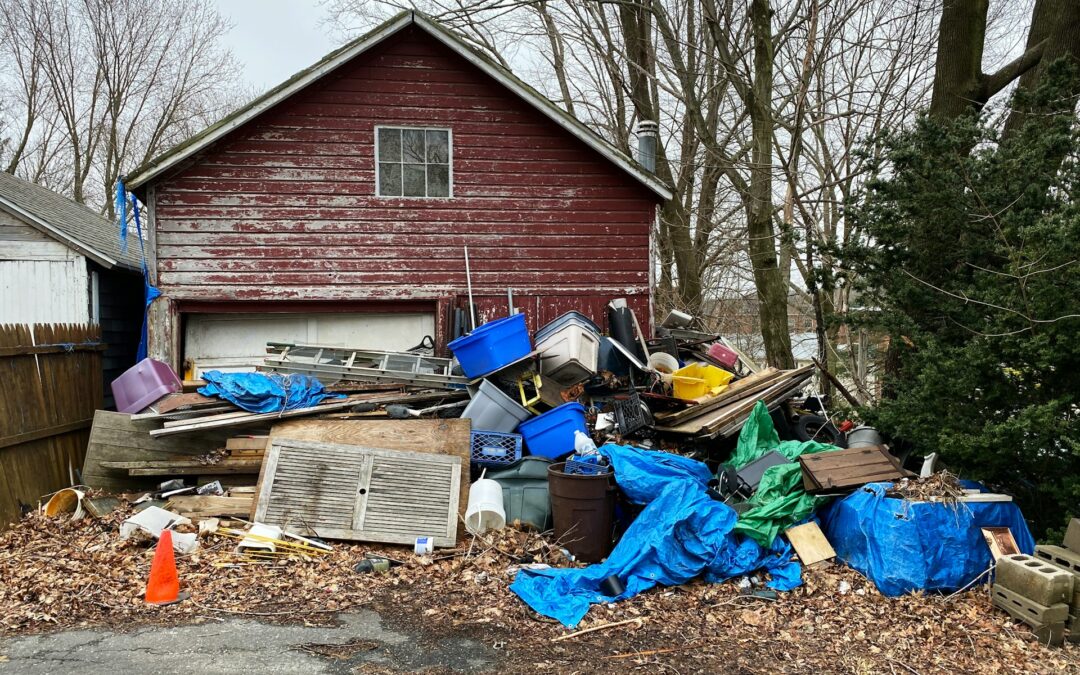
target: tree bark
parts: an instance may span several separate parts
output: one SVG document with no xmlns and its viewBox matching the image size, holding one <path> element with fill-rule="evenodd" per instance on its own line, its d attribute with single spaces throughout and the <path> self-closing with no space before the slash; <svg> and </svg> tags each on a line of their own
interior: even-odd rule
<svg viewBox="0 0 1080 675">
<path fill-rule="evenodd" d="M 1032 92 L 1038 85 L 1040 78 L 1045 74 L 1050 64 L 1062 58 L 1067 58 L 1080 68 L 1080 3 L 1075 0 L 1037 0 L 1032 13 L 1032 20 L 1026 47 L 1028 52 L 1042 44 L 1042 54 L 1038 64 L 1019 77 L 1018 91 Z M 1027 119 L 1026 111 L 1021 107 L 1014 106 L 1006 123 L 1005 132 L 1006 136 L 1017 132 Z M 1073 81 L 1073 89 L 1067 93 L 1074 98 L 1080 93 L 1080 79 Z M 1075 109 L 1075 98 L 1063 104 L 1063 111 Z"/>
<path fill-rule="evenodd" d="M 772 108 L 774 46 L 772 40 L 771 20 L 772 14 L 768 0 L 751 0 L 750 12 L 754 49 L 753 81 L 749 97 L 749 109 L 752 126 L 751 170 L 747 209 L 749 252 L 758 297 L 762 336 L 768 365 L 780 368 L 794 368 L 787 310 L 787 288 L 777 255 L 777 239 L 773 221 L 772 184 L 772 140 L 775 124 Z"/>
<path fill-rule="evenodd" d="M 984 46 L 989 0 L 946 0 L 939 25 L 937 58 L 931 104 L 929 109 L 930 115 L 942 120 L 952 120 L 970 112 L 978 113 L 990 98 L 1018 78 L 1031 71 L 1040 61 L 1046 44 L 1045 40 L 1030 41 L 1024 53 L 992 74 L 984 74 L 981 68 Z M 1064 4 L 1075 3 L 1075 0 L 1052 0 Z"/>
</svg>

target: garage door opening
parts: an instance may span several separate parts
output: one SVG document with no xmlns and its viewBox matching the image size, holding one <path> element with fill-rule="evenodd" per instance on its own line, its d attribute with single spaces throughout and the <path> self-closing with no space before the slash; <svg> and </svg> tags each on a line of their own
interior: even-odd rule
<svg viewBox="0 0 1080 675">
<path fill-rule="evenodd" d="M 184 313 L 184 379 L 198 379 L 207 369 L 234 372 L 252 371 L 264 361 L 267 342 L 289 342 L 301 344 L 316 344 L 368 350 L 404 351 L 419 345 L 424 337 L 435 334 L 435 313 L 413 312 L 409 313 L 267 313 L 263 314 L 243 313 Z"/>
</svg>

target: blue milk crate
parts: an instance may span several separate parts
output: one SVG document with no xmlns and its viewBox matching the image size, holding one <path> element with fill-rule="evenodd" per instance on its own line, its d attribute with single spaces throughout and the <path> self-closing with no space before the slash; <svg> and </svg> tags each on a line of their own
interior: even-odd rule
<svg viewBox="0 0 1080 675">
<path fill-rule="evenodd" d="M 512 464 L 522 458 L 522 438 L 521 434 L 478 430 L 473 430 L 471 434 L 471 462 L 481 467 L 500 467 Z"/>
<path fill-rule="evenodd" d="M 567 459 L 563 468 L 564 473 L 574 475 L 602 475 L 610 473 L 613 469 L 609 464 L 601 464 L 596 461 L 584 461 L 571 459 Z"/>
</svg>

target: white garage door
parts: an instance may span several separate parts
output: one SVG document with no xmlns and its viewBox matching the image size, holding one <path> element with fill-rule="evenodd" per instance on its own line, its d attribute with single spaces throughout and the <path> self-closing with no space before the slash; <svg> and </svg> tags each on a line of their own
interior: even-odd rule
<svg viewBox="0 0 1080 675">
<path fill-rule="evenodd" d="M 311 343 L 360 349 L 403 351 L 416 346 L 425 336 L 434 335 L 435 324 L 434 315 L 429 313 L 401 313 L 385 314 L 358 313 L 354 314 L 185 314 L 184 377 L 199 377 L 203 371 L 216 369 L 226 371 L 250 371 L 264 359 L 267 342 Z"/>
</svg>

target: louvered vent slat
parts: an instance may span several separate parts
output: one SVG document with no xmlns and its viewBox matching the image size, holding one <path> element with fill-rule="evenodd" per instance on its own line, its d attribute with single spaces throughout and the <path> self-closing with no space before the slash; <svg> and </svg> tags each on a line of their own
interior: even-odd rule
<svg viewBox="0 0 1080 675">
<path fill-rule="evenodd" d="M 411 543 L 416 536 L 434 536 L 437 546 L 454 546 L 456 538 L 461 462 L 459 457 L 274 438 L 267 452 L 255 519 L 268 524 L 313 528 L 316 535 L 331 538 L 391 543 Z"/>
</svg>

